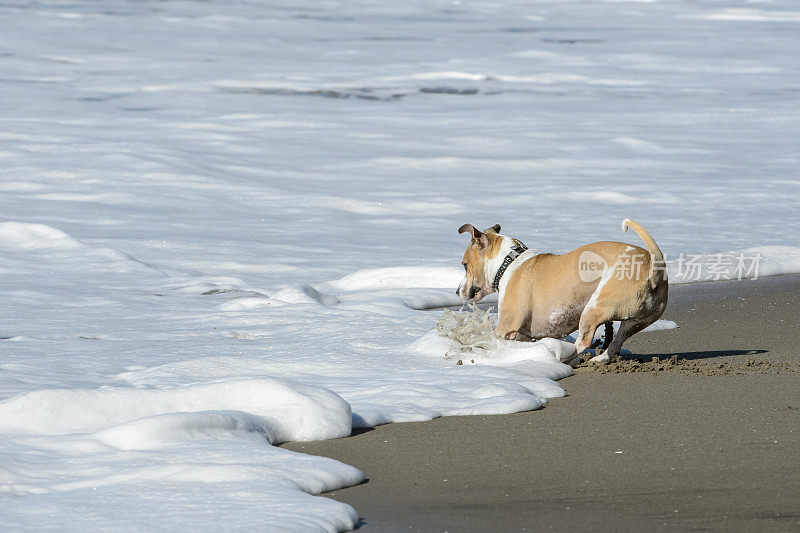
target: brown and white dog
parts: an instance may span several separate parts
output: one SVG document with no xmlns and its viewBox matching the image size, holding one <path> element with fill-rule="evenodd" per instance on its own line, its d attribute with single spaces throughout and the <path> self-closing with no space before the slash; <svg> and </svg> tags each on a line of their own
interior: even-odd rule
<svg viewBox="0 0 800 533">
<path fill-rule="evenodd" d="M 471 233 L 472 238 L 462 260 L 467 274 L 456 292 L 463 300 L 477 302 L 492 292 L 498 292 L 499 317 L 496 332 L 499 337 L 507 339 L 540 339 L 546 337 L 560 338 L 578 329 L 575 345 L 578 355 L 591 346 L 596 329 L 605 324 L 606 337 L 602 352 L 591 359 L 592 363 L 606 363 L 616 358 L 624 341 L 654 322 L 661 316 L 667 304 L 668 284 L 663 255 L 651 235 L 636 222 L 626 218 L 622 224 L 623 232 L 632 227 L 644 242 L 648 250 L 621 242 L 605 241 L 585 245 L 563 255 L 557 255 L 529 250 L 518 240 L 499 234 L 500 226 L 496 225 L 481 232 L 469 224 L 462 225 L 458 233 Z M 622 321 L 614 339 L 611 321 Z"/>
</svg>

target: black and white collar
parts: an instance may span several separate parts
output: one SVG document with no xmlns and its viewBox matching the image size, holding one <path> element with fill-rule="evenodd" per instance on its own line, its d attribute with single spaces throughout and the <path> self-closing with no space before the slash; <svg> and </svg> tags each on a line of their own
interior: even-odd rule
<svg viewBox="0 0 800 533">
<path fill-rule="evenodd" d="M 524 252 L 529 249 L 521 241 L 514 239 L 515 246 L 511 250 L 504 259 L 495 276 L 492 287 L 495 291 L 498 291 L 500 282 L 503 275 L 509 266 Z"/>
</svg>

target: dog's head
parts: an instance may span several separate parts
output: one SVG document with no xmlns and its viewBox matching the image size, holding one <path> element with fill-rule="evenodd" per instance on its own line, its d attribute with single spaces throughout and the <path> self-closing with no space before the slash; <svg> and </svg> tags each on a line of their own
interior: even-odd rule
<svg viewBox="0 0 800 533">
<path fill-rule="evenodd" d="M 489 272 L 491 266 L 499 254 L 504 237 L 499 235 L 500 225 L 495 225 L 481 232 L 470 224 L 465 224 L 458 229 L 459 233 L 471 233 L 471 240 L 465 252 L 462 263 L 465 269 L 465 276 L 457 290 L 457 294 L 465 301 L 478 301 L 494 291 L 492 287 L 493 278 L 489 280 L 489 276 L 494 276 L 494 272 Z"/>
</svg>

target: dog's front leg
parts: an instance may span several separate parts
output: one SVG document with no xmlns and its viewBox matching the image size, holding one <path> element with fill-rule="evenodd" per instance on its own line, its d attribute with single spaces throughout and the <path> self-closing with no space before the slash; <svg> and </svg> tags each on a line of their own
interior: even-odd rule
<svg viewBox="0 0 800 533">
<path fill-rule="evenodd" d="M 497 336 L 506 340 L 516 340 L 520 333 L 524 320 L 517 315 L 519 314 L 503 308 L 500 313 L 498 324 L 496 331 Z"/>
</svg>

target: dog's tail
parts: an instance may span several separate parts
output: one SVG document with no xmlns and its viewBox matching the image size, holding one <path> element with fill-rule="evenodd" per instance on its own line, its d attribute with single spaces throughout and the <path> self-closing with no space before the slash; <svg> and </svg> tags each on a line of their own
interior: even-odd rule
<svg viewBox="0 0 800 533">
<path fill-rule="evenodd" d="M 625 233 L 629 227 L 634 229 L 645 244 L 651 256 L 650 274 L 649 276 L 652 288 L 654 288 L 664 279 L 666 279 L 666 264 L 662 252 L 651 235 L 641 225 L 630 219 L 625 219 L 622 223 L 622 229 Z"/>
</svg>

